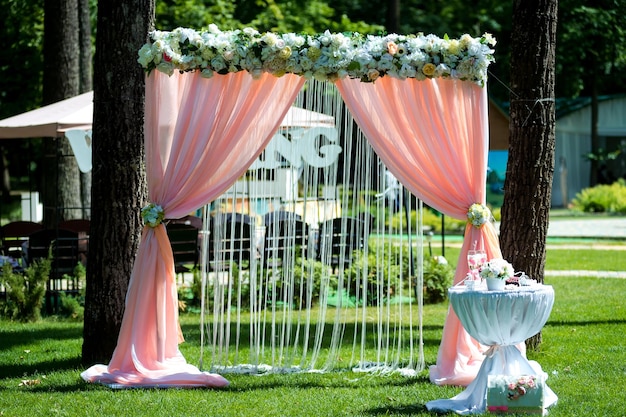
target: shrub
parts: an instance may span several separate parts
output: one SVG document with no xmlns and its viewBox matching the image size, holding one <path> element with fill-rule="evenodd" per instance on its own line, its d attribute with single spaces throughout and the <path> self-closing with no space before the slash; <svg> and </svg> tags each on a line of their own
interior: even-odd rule
<svg viewBox="0 0 626 417">
<path fill-rule="evenodd" d="M 51 256 L 46 259 L 41 259 L 34 262 L 21 273 L 14 272 L 12 266 L 6 262 L 2 269 L 2 283 L 6 287 L 7 295 L 7 300 L 3 307 L 3 314 L 9 318 L 27 322 L 38 321 L 41 317 L 41 309 L 44 300 L 46 289 L 46 283 L 49 277 L 51 266 Z"/>
<path fill-rule="evenodd" d="M 82 320 L 84 317 L 84 304 L 80 301 L 83 301 L 78 297 L 66 294 L 67 293 L 61 291 L 59 299 L 59 306 L 58 315 L 68 318 L 78 320 Z"/>
<path fill-rule="evenodd" d="M 577 211 L 595 213 L 626 214 L 626 182 L 623 178 L 610 185 L 603 184 L 581 190 L 576 196 L 572 202 L 572 208 Z"/>
<path fill-rule="evenodd" d="M 424 303 L 429 304 L 440 303 L 447 299 L 447 294 L 448 288 L 452 285 L 454 277 L 454 270 L 443 257 L 424 258 L 424 270 L 423 274 L 424 286 Z"/>
</svg>

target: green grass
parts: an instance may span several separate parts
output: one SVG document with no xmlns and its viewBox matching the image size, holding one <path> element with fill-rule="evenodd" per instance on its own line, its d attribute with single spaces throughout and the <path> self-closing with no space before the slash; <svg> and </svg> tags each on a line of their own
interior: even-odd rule
<svg viewBox="0 0 626 417">
<path fill-rule="evenodd" d="M 575 270 L 608 271 L 626 271 L 626 242 L 611 242 L 603 246 L 602 250 L 597 250 L 591 249 L 592 245 L 590 242 L 582 241 L 568 241 L 562 240 L 558 242 L 549 243 L 546 252 L 546 270 L 556 270 L 560 271 Z M 460 245 L 445 247 L 445 256 L 449 263 L 455 266 L 458 261 L 460 250 Z M 433 246 L 433 255 L 437 256 L 442 254 L 441 246 L 439 244 L 437 247 Z M 594 244 L 599 244 L 597 240 Z"/>
<path fill-rule="evenodd" d="M 223 390 L 137 389 L 116 391 L 83 382 L 79 374 L 84 369 L 80 362 L 82 329 L 80 323 L 48 319 L 29 325 L 0 320 L 0 416 L 320 416 L 433 416 L 425 410 L 425 403 L 433 399 L 448 398 L 460 392 L 462 388 L 432 385 L 425 371 L 415 378 L 396 376 L 370 376 L 346 372 L 334 372 L 323 374 L 269 375 L 262 376 L 228 375 L 231 385 Z M 548 384 L 559 397 L 558 404 L 550 409 L 550 417 L 595 416 L 624 416 L 626 407 L 623 386 L 626 379 L 626 345 L 623 338 L 626 333 L 626 307 L 623 300 L 626 289 L 626 280 L 558 277 L 549 279 L 555 289 L 556 301 L 550 318 L 542 333 L 543 342 L 539 350 L 528 353 L 529 358 L 538 361 L 549 375 Z M 445 304 L 425 306 L 425 358 L 428 365 L 434 363 L 447 308 Z M 199 357 L 197 315 L 181 315 L 181 324 L 188 340 L 180 347 L 188 361 L 197 364 Z M 23 385 L 23 381 L 38 380 L 36 385 Z"/>
</svg>

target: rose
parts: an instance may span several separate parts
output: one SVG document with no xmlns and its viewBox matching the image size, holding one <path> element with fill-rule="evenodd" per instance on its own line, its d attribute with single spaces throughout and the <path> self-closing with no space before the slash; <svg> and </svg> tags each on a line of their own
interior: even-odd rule
<svg viewBox="0 0 626 417">
<path fill-rule="evenodd" d="M 431 63 L 428 63 L 423 66 L 422 71 L 424 74 L 425 75 L 430 77 L 430 76 L 434 75 L 436 68 L 436 66 L 435 65 Z"/>
<path fill-rule="evenodd" d="M 393 42 L 388 42 L 387 45 L 387 49 L 389 54 L 391 55 L 395 55 L 398 51 L 398 46 Z"/>
</svg>

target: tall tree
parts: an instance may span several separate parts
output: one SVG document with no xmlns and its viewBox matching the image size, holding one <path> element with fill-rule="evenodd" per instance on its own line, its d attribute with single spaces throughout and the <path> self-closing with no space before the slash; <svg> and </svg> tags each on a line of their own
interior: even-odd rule
<svg viewBox="0 0 626 417">
<path fill-rule="evenodd" d="M 80 59 L 79 78 L 79 89 L 80 93 L 85 93 L 93 89 L 92 43 L 91 30 L 91 17 L 89 0 L 78 0 L 79 38 L 79 55 Z M 81 218 L 90 219 L 91 197 L 91 172 L 84 173 L 80 172 L 80 183 L 81 187 L 80 194 L 82 209 Z"/>
<path fill-rule="evenodd" d="M 140 210 L 147 200 L 144 163 L 143 128 L 145 92 L 144 72 L 137 62 L 137 52 L 147 40 L 147 35 L 154 22 L 154 0 L 110 0 L 98 2 L 94 84 L 93 159 L 92 194 L 92 220 L 84 320 L 83 363 L 88 364 L 110 360 L 115 347 L 123 315 L 125 297 L 142 227 Z"/>
<path fill-rule="evenodd" d="M 501 212 L 501 228 L 500 233 L 503 256 L 511 262 L 517 270 L 523 271 L 542 282 L 545 265 L 546 241 L 551 201 L 551 188 L 554 171 L 555 137 L 555 53 L 557 18 L 557 0 L 514 0 L 511 48 L 511 88 L 509 160 L 507 166 L 504 201 Z M 540 343 L 540 336 L 531 341 L 531 345 Z"/>
<path fill-rule="evenodd" d="M 44 0 L 44 48 L 43 105 L 48 104 L 78 95 L 79 91 L 79 36 L 77 0 Z M 44 207 L 44 224 L 48 227 L 55 227 L 60 220 L 82 217 L 79 169 L 68 141 L 61 137 L 60 139 L 44 140 L 45 169 L 42 200 Z"/>
</svg>

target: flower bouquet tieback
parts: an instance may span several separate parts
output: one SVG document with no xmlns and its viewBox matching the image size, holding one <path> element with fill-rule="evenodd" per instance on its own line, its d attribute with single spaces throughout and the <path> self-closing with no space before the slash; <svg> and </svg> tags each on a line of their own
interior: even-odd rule
<svg viewBox="0 0 626 417">
<path fill-rule="evenodd" d="M 151 203 L 146 206 L 142 208 L 141 214 L 145 224 L 146 225 L 153 228 L 161 224 L 164 219 L 164 211 L 161 206 L 154 203 Z"/>
<path fill-rule="evenodd" d="M 482 204 L 475 203 L 470 206 L 467 215 L 468 220 L 474 227 L 479 228 L 483 225 L 488 222 L 492 220 L 492 214 L 489 208 Z"/>
</svg>

